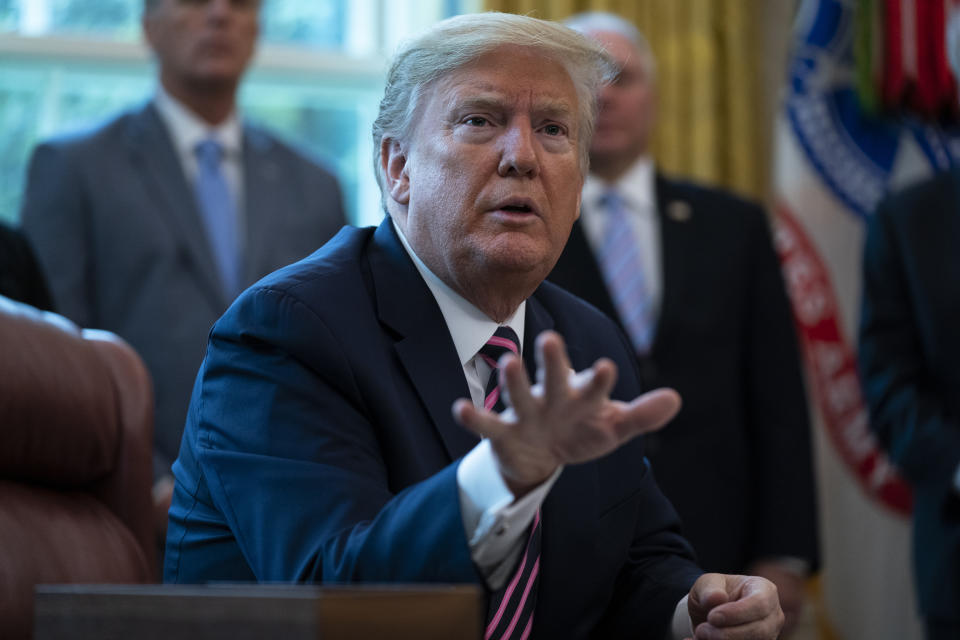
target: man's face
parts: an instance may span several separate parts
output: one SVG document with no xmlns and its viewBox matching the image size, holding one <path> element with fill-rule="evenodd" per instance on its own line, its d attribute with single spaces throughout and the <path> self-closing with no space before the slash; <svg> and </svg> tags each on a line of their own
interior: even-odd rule
<svg viewBox="0 0 960 640">
<path fill-rule="evenodd" d="M 603 44 L 620 69 L 620 73 L 615 81 L 602 89 L 600 96 L 600 108 L 596 129 L 590 149 L 591 159 L 596 158 L 598 162 L 631 161 L 647 151 L 655 117 L 656 99 L 654 86 L 639 52 L 631 41 L 624 36 L 613 32 L 593 31 L 586 34 Z"/>
<path fill-rule="evenodd" d="M 143 22 L 145 34 L 159 61 L 163 78 L 178 87 L 200 86 L 234 85 L 238 82 L 252 56 L 258 32 L 259 0 L 157 0 L 155 7 L 145 14 Z"/>
<path fill-rule="evenodd" d="M 548 274 L 562 251 L 578 213 L 582 180 L 578 152 L 579 115 L 577 93 L 564 67 L 529 49 L 508 44 L 441 78 L 426 96 L 416 126 L 402 152 L 393 152 L 387 168 L 389 196 L 406 208 L 394 207 L 394 218 L 415 251 L 433 273 L 462 294 L 475 289 L 479 278 L 485 287 L 496 287 L 498 278 L 507 287 L 513 282 L 538 284 Z"/>
</svg>

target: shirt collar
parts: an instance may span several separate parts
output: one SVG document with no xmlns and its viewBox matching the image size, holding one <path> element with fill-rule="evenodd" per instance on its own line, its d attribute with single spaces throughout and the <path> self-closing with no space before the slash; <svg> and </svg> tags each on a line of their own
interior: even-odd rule
<svg viewBox="0 0 960 640">
<path fill-rule="evenodd" d="M 409 244 L 402 231 L 391 218 L 391 221 L 404 248 L 408 254 L 436 300 L 449 330 L 462 366 L 470 361 L 493 334 L 500 325 L 452 289 L 431 271 L 420 259 Z M 508 320 L 502 323 L 515 331 L 519 340 L 521 353 L 523 348 L 525 308 L 526 301 L 523 301 Z"/>
<path fill-rule="evenodd" d="M 216 126 L 211 126 L 200 118 L 185 105 L 169 94 L 162 85 L 158 85 L 154 99 L 154 103 L 162 119 L 170 132 L 175 146 L 180 154 L 192 156 L 198 143 L 208 138 L 214 138 L 221 144 L 227 157 L 240 155 L 241 150 L 242 128 L 235 111 L 231 113 L 225 121 Z"/>
<path fill-rule="evenodd" d="M 589 174 L 585 181 L 583 192 L 583 201 L 592 209 L 602 209 L 601 200 L 606 190 L 612 187 L 616 188 L 621 197 L 626 200 L 631 209 L 640 212 L 654 212 L 656 203 L 655 190 L 655 171 L 652 157 L 648 155 L 642 155 L 631 166 L 615 183 L 611 184 L 593 174 Z"/>
</svg>

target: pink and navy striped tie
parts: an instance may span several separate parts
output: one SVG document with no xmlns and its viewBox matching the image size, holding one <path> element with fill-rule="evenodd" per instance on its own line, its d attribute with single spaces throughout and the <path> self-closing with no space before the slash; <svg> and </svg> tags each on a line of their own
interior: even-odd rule
<svg viewBox="0 0 960 640">
<path fill-rule="evenodd" d="M 531 632 L 536 604 L 540 565 L 541 521 L 539 510 L 535 516 L 523 555 L 516 571 L 506 585 L 491 596 L 484 639 L 489 640 L 527 640 Z"/>
<path fill-rule="evenodd" d="M 535 516 L 520 563 L 507 584 L 491 596 L 484 638 L 488 640 L 526 640 L 531 632 L 539 579 L 541 531 L 539 510 Z M 519 341 L 515 331 L 502 325 L 481 349 L 479 355 L 492 369 L 485 391 L 484 408 L 501 413 L 506 408 L 500 393 L 498 369 L 499 359 L 509 351 L 520 357 Z"/>
<path fill-rule="evenodd" d="M 500 326 L 493 335 L 480 350 L 478 354 L 491 368 L 491 373 L 485 389 L 484 402 L 484 408 L 490 411 L 501 412 L 506 408 L 500 396 L 498 365 L 500 358 L 507 353 L 511 352 L 520 357 L 519 340 L 515 332 L 509 326 Z"/>
</svg>

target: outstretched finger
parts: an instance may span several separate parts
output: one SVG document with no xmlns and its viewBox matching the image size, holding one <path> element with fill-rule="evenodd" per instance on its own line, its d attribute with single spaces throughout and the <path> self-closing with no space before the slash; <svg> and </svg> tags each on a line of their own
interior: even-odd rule
<svg viewBox="0 0 960 640">
<path fill-rule="evenodd" d="M 537 381 L 543 386 L 544 396 L 548 402 L 564 398 L 568 395 L 568 380 L 571 366 L 563 339 L 559 334 L 553 331 L 544 331 L 536 338 L 535 353 L 537 364 Z"/>
<path fill-rule="evenodd" d="M 569 384 L 572 389 L 579 391 L 585 401 L 604 400 L 608 399 L 617 379 L 617 368 L 615 363 L 607 358 L 601 358 L 594 363 L 592 367 L 569 377 Z"/>
<path fill-rule="evenodd" d="M 508 426 L 496 413 L 477 409 L 470 400 L 460 398 L 454 402 L 452 409 L 453 417 L 457 423 L 481 437 L 486 437 L 494 440 L 498 438 L 504 433 Z"/>
<path fill-rule="evenodd" d="M 659 388 L 643 394 L 625 406 L 622 418 L 616 422 L 615 427 L 622 441 L 644 433 L 650 433 L 663 427 L 676 415 L 681 406 L 681 397 L 675 390 L 668 388 Z"/>
<path fill-rule="evenodd" d="M 500 392 L 503 397 L 504 405 L 511 407 L 519 419 L 532 414 L 536 409 L 536 403 L 529 379 L 521 359 L 514 355 L 510 354 L 502 357 L 499 364 L 499 380 Z"/>
</svg>

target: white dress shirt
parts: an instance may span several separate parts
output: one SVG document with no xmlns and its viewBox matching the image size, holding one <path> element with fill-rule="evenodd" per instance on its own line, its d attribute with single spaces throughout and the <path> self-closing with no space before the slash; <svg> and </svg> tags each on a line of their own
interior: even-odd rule
<svg viewBox="0 0 960 640">
<path fill-rule="evenodd" d="M 519 500 L 515 500 L 499 473 L 489 442 L 484 439 L 464 456 L 457 470 L 457 477 L 462 517 L 473 560 L 491 590 L 497 590 L 510 578 L 525 543 L 525 533 L 563 468 L 559 468 L 545 482 Z M 491 368 L 476 354 L 500 325 L 454 291 L 434 274 L 419 258 L 410 246 L 401 230 L 394 222 L 394 227 L 402 244 L 436 300 L 449 330 L 462 365 L 474 405 L 479 408 L 483 406 L 485 387 Z M 692 627 L 687 610 L 687 596 L 676 605 L 670 638 L 677 640 L 692 635 Z M 505 323 L 517 333 L 522 354 L 525 323 L 525 300 Z"/>
<path fill-rule="evenodd" d="M 462 516 L 471 551 L 471 557 L 492 590 L 496 590 L 508 581 L 525 543 L 524 534 L 561 470 L 557 470 L 549 480 L 517 501 L 505 484 L 498 470 L 488 441 L 483 440 L 464 457 L 457 471 Z M 499 325 L 453 290 L 428 269 L 409 245 L 402 231 L 393 224 L 402 244 L 437 301 L 460 359 L 474 406 L 482 409 L 486 384 L 492 368 L 477 353 L 494 333 Z M 522 352 L 525 323 L 525 300 L 504 324 L 516 331 Z"/>
<path fill-rule="evenodd" d="M 242 146 L 242 126 L 235 112 L 219 125 L 211 126 L 200 118 L 158 85 L 153 101 L 158 112 L 169 133 L 185 176 L 192 187 L 196 181 L 198 172 L 198 163 L 196 155 L 196 147 L 201 141 L 212 138 L 220 144 L 223 150 L 221 169 L 234 202 L 238 218 L 238 238 L 244 238 L 244 214 Z"/>
<path fill-rule="evenodd" d="M 616 182 L 611 184 L 592 174 L 587 176 L 582 193 L 581 212 L 581 224 L 588 242 L 594 254 L 598 255 L 603 244 L 606 218 L 602 202 L 605 192 L 612 187 L 616 189 L 626 207 L 634 235 L 639 247 L 639 253 L 644 275 L 644 286 L 650 300 L 653 318 L 658 318 L 662 300 L 663 282 L 661 256 L 660 224 L 657 209 L 655 185 L 655 171 L 652 159 L 648 156 L 641 156 Z"/>
</svg>

